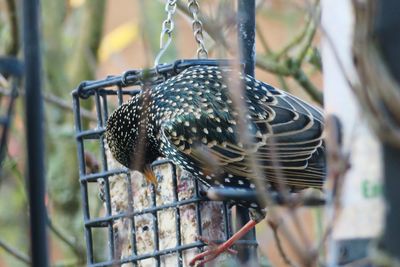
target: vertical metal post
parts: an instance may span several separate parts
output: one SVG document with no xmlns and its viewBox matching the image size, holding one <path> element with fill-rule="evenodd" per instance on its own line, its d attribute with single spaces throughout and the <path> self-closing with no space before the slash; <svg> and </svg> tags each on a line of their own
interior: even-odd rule
<svg viewBox="0 0 400 267">
<path fill-rule="evenodd" d="M 241 61 L 245 64 L 245 72 L 246 74 L 254 77 L 255 61 L 255 0 L 238 0 L 238 28 L 239 46 L 241 54 L 240 57 Z"/>
<path fill-rule="evenodd" d="M 255 61 L 255 0 L 238 0 L 238 33 L 240 53 L 240 59 L 245 65 L 245 72 L 246 74 L 254 77 Z M 247 262 L 251 259 L 255 259 L 257 256 L 257 248 L 252 246 L 250 247 L 244 247 L 239 250 L 239 254 L 238 256 L 241 262 Z M 236 206 L 237 214 L 237 220 L 236 224 L 238 230 L 239 229 L 250 220 L 248 208 Z M 255 229 L 254 229 L 241 239 L 243 240 L 255 240 Z"/>
<path fill-rule="evenodd" d="M 27 157 L 28 161 L 27 168 L 27 180 L 29 191 L 30 215 L 31 251 L 32 263 L 32 267 L 48 267 L 48 250 L 46 230 L 46 211 L 45 202 L 44 153 L 43 123 L 44 123 L 42 98 L 41 89 L 41 58 L 39 32 L 39 24 L 40 4 L 40 0 L 23 0 L 23 20 L 25 75 L 25 89 L 26 125 L 27 147 Z"/>
</svg>

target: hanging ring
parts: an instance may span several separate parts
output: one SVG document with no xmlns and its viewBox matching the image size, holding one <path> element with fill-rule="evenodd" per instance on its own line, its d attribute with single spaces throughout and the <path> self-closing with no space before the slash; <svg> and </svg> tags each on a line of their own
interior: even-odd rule
<svg viewBox="0 0 400 267">
<path fill-rule="evenodd" d="M 139 73 L 138 71 L 134 70 L 130 70 L 123 72 L 123 74 L 121 76 L 121 84 L 124 86 L 128 86 L 129 84 L 128 80 L 128 76 L 138 75 Z"/>
</svg>

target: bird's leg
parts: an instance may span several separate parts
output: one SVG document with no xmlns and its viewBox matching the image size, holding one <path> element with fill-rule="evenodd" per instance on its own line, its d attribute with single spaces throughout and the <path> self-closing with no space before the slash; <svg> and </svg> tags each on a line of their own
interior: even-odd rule
<svg viewBox="0 0 400 267">
<path fill-rule="evenodd" d="M 207 250 L 206 251 L 195 256 L 189 263 L 190 266 L 194 266 L 197 261 L 199 266 L 200 266 L 214 259 L 227 250 L 238 240 L 240 239 L 252 229 L 253 229 L 258 222 L 258 221 L 252 219 L 230 238 L 225 242 L 215 248 Z"/>
<path fill-rule="evenodd" d="M 219 245 L 213 241 L 210 240 L 204 237 L 200 236 L 198 236 L 197 239 L 202 242 L 206 244 L 207 244 L 207 246 L 212 248 L 213 249 L 214 249 Z M 230 254 L 235 255 L 238 253 L 237 251 L 231 248 L 227 248 L 227 251 L 226 252 Z"/>
</svg>

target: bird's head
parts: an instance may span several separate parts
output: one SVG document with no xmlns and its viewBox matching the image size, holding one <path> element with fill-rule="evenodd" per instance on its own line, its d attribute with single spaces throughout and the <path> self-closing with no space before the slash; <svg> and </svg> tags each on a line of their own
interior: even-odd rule
<svg viewBox="0 0 400 267">
<path fill-rule="evenodd" d="M 115 110 L 108 119 L 105 134 L 108 146 L 114 158 L 121 164 L 130 169 L 144 172 L 146 169 L 159 155 L 151 141 L 152 137 L 148 129 L 152 129 L 149 124 L 151 123 L 148 119 L 148 111 L 143 105 L 143 98 L 138 94 Z"/>
</svg>

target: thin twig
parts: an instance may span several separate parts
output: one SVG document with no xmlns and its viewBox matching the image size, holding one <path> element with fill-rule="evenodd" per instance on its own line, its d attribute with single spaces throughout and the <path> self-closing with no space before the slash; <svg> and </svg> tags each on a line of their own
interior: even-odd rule
<svg viewBox="0 0 400 267">
<path fill-rule="evenodd" d="M 320 71 L 321 73 L 323 70 L 322 61 L 320 53 L 317 47 L 313 47 L 312 52 L 308 60 L 308 62 L 316 68 L 316 70 Z"/>
<path fill-rule="evenodd" d="M 209 18 L 202 14 L 198 14 L 199 19 L 203 24 L 204 31 L 206 31 L 211 38 L 217 41 L 223 45 L 225 47 L 229 47 L 229 45 L 221 29 L 220 25 L 215 25 L 215 22 L 213 21 Z M 184 14 L 186 16 L 191 17 L 191 13 L 186 5 L 187 4 L 182 3 L 182 1 L 177 1 L 177 8 L 181 11 L 180 14 Z"/>
<path fill-rule="evenodd" d="M 297 207 L 288 207 L 292 210 L 289 213 L 294 224 L 296 230 L 300 237 L 301 241 L 302 244 L 306 247 L 311 247 L 311 243 L 308 237 L 307 237 L 305 229 L 303 227 L 304 225 L 299 217 L 298 211 Z"/>
<path fill-rule="evenodd" d="M 276 54 L 276 59 L 280 59 L 281 58 L 289 52 L 292 48 L 300 43 L 301 43 L 305 36 L 308 28 L 310 27 L 310 23 L 311 24 L 313 19 L 310 17 L 306 25 L 298 35 L 293 38 L 290 42 L 277 53 Z"/>
<path fill-rule="evenodd" d="M 53 224 L 50 218 L 48 218 L 47 223 L 50 230 L 62 241 L 76 254 L 78 261 L 81 261 L 81 264 L 84 258 L 85 252 L 83 248 L 81 248 L 77 242 L 71 241 L 67 236 L 63 234 L 61 230 Z M 17 167 L 17 162 L 14 158 L 9 155 L 9 159 L 12 165 L 11 168 L 16 176 L 18 181 L 22 181 L 18 185 L 23 189 L 22 192 L 24 200 L 25 202 L 26 200 L 26 193 L 25 188 L 22 182 L 23 178 L 23 176 L 19 169 L 15 167 Z"/>
<path fill-rule="evenodd" d="M 4 241 L 0 239 L 0 247 L 2 248 L 8 253 L 12 256 L 20 261 L 21 261 L 28 265 L 31 265 L 31 261 L 29 257 L 18 250 L 5 243 Z"/>
<path fill-rule="evenodd" d="M 344 151 L 340 141 L 340 127 L 334 116 L 327 116 L 325 128 L 326 138 L 327 161 L 330 167 L 328 170 L 327 178 L 328 198 L 329 203 L 325 210 L 326 221 L 328 222 L 324 232 L 318 243 L 316 252 L 314 256 L 315 261 L 324 246 L 331 235 L 339 217 L 342 208 L 341 197 L 342 189 L 344 182 L 344 177 L 349 169 L 349 154 Z"/>
<path fill-rule="evenodd" d="M 6 2 L 8 14 L 8 16 L 11 32 L 11 41 L 9 45 L 7 46 L 6 50 L 6 54 L 14 56 L 18 54 L 19 46 L 19 38 L 18 23 L 18 19 L 15 0 L 7 0 Z"/>
<path fill-rule="evenodd" d="M 261 44 L 265 51 L 265 53 L 271 56 L 272 55 L 272 51 L 264 35 L 260 29 L 260 28 L 257 23 L 256 26 L 256 32 L 259 38 Z M 286 90 L 284 91 L 289 91 L 289 89 L 283 75 L 277 74 L 276 74 L 281 85 L 281 89 Z"/>
<path fill-rule="evenodd" d="M 7 152 L 7 158 L 9 163 L 7 164 L 10 164 L 10 170 L 14 176 L 16 183 L 17 181 L 18 190 L 19 190 L 22 197 L 22 201 L 26 203 L 27 203 L 27 195 L 28 195 L 26 186 L 25 185 L 25 178 L 22 172 L 18 167 L 18 161 Z"/>
<path fill-rule="evenodd" d="M 285 64 L 275 61 L 272 56 L 265 56 L 257 54 L 256 57 L 256 66 L 263 70 L 276 74 L 278 74 L 284 76 L 288 76 L 292 75 L 292 70 L 288 68 L 289 67 Z"/>
<path fill-rule="evenodd" d="M 73 112 L 74 110 L 70 103 L 54 95 L 49 93 L 45 93 L 43 96 L 43 99 L 47 102 L 59 107 L 59 108 L 64 109 L 64 110 Z M 96 117 L 93 113 L 86 109 L 82 107 L 80 109 L 80 113 L 82 116 L 83 117 L 89 119 L 90 121 L 94 121 L 97 122 L 97 118 Z"/>
<path fill-rule="evenodd" d="M 303 45 L 304 46 L 300 48 L 300 51 L 294 60 L 295 64 L 298 64 L 299 69 L 301 65 L 307 53 L 307 52 L 311 46 L 317 30 L 317 25 L 319 25 L 320 19 L 319 21 L 321 10 L 319 3 L 319 1 L 317 0 L 315 4 L 315 8 L 311 11 L 310 20 L 309 18 L 310 23 L 307 25 L 304 37 Z"/>
<path fill-rule="evenodd" d="M 52 267 L 73 267 L 80 266 L 84 265 L 84 264 L 78 261 L 74 260 L 65 260 L 58 262 L 52 265 Z"/>
<path fill-rule="evenodd" d="M 257 22 L 256 23 L 256 32 L 259 38 L 261 44 L 267 54 L 272 54 L 272 50 L 268 44 L 267 40 L 262 31 L 261 31 L 259 26 Z"/>
<path fill-rule="evenodd" d="M 302 86 L 305 91 L 309 94 L 312 99 L 322 105 L 323 103 L 323 93 L 317 88 L 315 86 L 309 79 L 302 69 L 299 68 L 293 75 L 293 77 L 296 81 L 298 83 Z"/>
<path fill-rule="evenodd" d="M 288 223 L 290 219 L 286 213 L 284 217 L 281 212 L 278 216 L 275 212 L 275 214 L 268 213 L 271 215 L 269 220 L 273 220 L 275 222 L 279 222 L 279 226 L 281 231 L 281 233 L 288 242 L 287 243 L 288 247 L 289 247 L 294 251 L 295 255 L 299 257 L 299 259 L 303 265 L 308 265 L 306 264 L 310 262 L 310 258 L 308 254 L 309 248 L 304 248 L 298 241 L 292 233 L 287 224 Z M 265 224 L 269 225 L 268 220 Z"/>
<path fill-rule="evenodd" d="M 50 93 L 44 93 L 43 98 L 45 101 L 67 111 L 73 112 L 74 110 L 70 103 Z M 96 117 L 93 113 L 86 109 L 82 107 L 80 109 L 80 113 L 83 117 L 88 119 L 91 121 L 97 122 L 97 118 Z M 1 87 L 0 88 L 0 95 L 9 96 L 11 95 L 11 91 L 5 88 Z M 19 91 L 19 94 L 24 95 L 25 95 L 25 91 Z"/>
<path fill-rule="evenodd" d="M 267 222 L 269 226 L 270 226 L 273 233 L 274 238 L 279 252 L 282 258 L 285 263 L 286 264 L 290 266 L 295 266 L 291 261 L 285 251 L 282 245 L 281 240 L 278 234 L 278 229 L 279 225 L 275 223 L 270 220 L 267 221 Z"/>
<path fill-rule="evenodd" d="M 71 249 L 76 256 L 78 260 L 82 263 L 84 258 L 85 252 L 83 248 L 74 240 L 70 240 L 57 226 L 53 224 L 52 220 L 48 217 L 47 220 L 47 224 L 50 230 L 64 243 Z"/>
<path fill-rule="evenodd" d="M 47 223 L 50 230 L 73 251 L 76 255 L 79 262 L 83 263 L 83 261 L 85 253 L 84 249 L 77 244 L 77 242 L 71 241 L 67 236 L 63 234 L 61 230 L 53 224 L 50 218 L 48 218 Z M 26 195 L 27 194 L 25 190 L 26 190 L 22 181 L 23 180 L 23 176 L 19 169 L 17 167 L 17 162 L 13 157 L 9 155 L 9 159 L 12 165 L 11 168 L 16 176 L 18 181 L 20 181 L 19 186 L 23 189 L 22 192 L 24 200 L 25 201 L 27 200 Z M 2 246 L 1 241 L 0 239 L 0 246 Z M 31 263 L 27 262 L 25 263 L 29 264 Z M 73 266 L 77 266 L 75 265 L 70 265 Z M 7 246 L 6 244 L 3 245 Z"/>
</svg>

